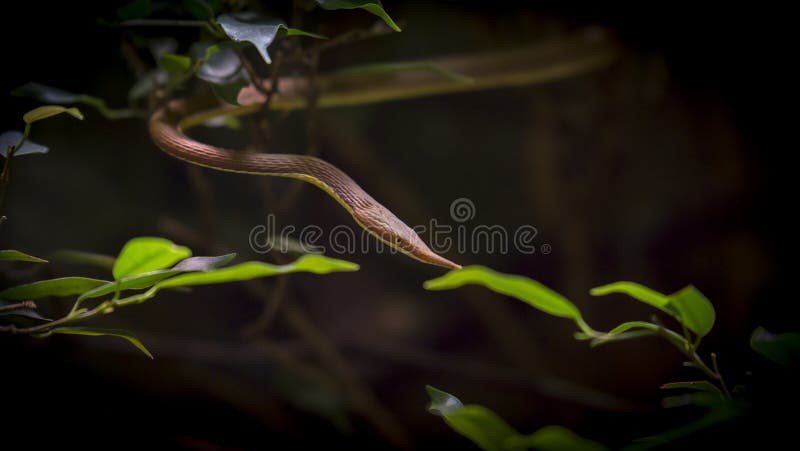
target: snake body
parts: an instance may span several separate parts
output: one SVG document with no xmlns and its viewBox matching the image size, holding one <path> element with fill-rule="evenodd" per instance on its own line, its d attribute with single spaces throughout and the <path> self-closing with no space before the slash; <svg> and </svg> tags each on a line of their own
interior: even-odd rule
<svg viewBox="0 0 800 451">
<path fill-rule="evenodd" d="M 169 155 L 193 164 L 217 170 L 255 175 L 293 178 L 308 182 L 324 190 L 342 205 L 362 228 L 392 248 L 420 261 L 450 269 L 456 269 L 461 267 L 432 251 L 412 229 L 367 193 L 348 175 L 333 165 L 319 158 L 304 155 L 267 153 L 249 153 L 226 149 L 195 141 L 184 134 L 178 125 L 181 119 L 190 113 L 187 101 L 176 100 L 171 102 L 164 108 L 158 110 L 150 117 L 149 128 L 150 134 L 156 145 Z"/>
<path fill-rule="evenodd" d="M 601 29 L 589 28 L 543 45 L 507 51 L 447 58 L 408 64 L 404 66 L 422 69 L 390 74 L 375 70 L 358 73 L 332 74 L 319 77 L 318 107 L 323 108 L 362 104 L 429 95 L 533 84 L 560 79 L 603 67 L 615 59 L 617 50 L 613 40 Z M 149 127 L 152 140 L 167 154 L 193 164 L 222 171 L 299 179 L 321 188 L 341 204 L 362 228 L 392 248 L 420 261 L 450 269 L 457 269 L 461 266 L 434 253 L 412 229 L 367 193 L 349 176 L 331 164 L 318 158 L 298 154 L 249 153 L 226 149 L 195 141 L 184 134 L 183 130 L 220 116 L 249 114 L 259 110 L 265 100 L 258 89 L 250 85 L 239 93 L 239 106 L 198 110 L 185 100 L 173 100 L 150 117 Z M 309 88 L 302 78 L 290 77 L 280 80 L 280 89 L 272 99 L 271 108 L 281 110 L 305 108 Z M 458 74 L 457 80 L 451 75 L 442 77 L 443 73 Z"/>
</svg>

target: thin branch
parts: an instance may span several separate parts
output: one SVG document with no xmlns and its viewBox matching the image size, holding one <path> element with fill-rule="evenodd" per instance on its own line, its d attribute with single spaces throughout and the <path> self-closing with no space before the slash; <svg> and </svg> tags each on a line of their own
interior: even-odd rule
<svg viewBox="0 0 800 451">
<path fill-rule="evenodd" d="M 721 386 L 725 395 L 729 398 L 731 398 L 731 394 L 727 387 L 727 386 L 721 373 L 718 366 L 717 357 L 716 353 L 712 353 L 710 354 L 714 371 L 717 375 Z"/>
<path fill-rule="evenodd" d="M 324 41 L 320 41 L 317 45 L 313 47 L 313 51 L 320 53 L 338 47 L 377 37 L 389 34 L 394 34 L 393 30 L 381 22 L 375 22 L 373 27 L 366 29 L 358 29 L 349 31 Z"/>
<path fill-rule="evenodd" d="M 204 27 L 208 25 L 208 21 L 196 20 L 184 20 L 162 19 L 129 19 L 131 20 L 126 20 L 120 23 L 120 26 L 125 27 Z"/>
<path fill-rule="evenodd" d="M 0 306 L 0 312 L 6 312 L 24 309 L 36 309 L 37 305 L 32 301 L 28 300 L 28 301 L 21 302 L 19 303 Z"/>
<path fill-rule="evenodd" d="M 285 275 L 277 277 L 276 283 L 269 300 L 265 300 L 263 309 L 258 318 L 252 323 L 242 328 L 242 336 L 248 338 L 252 338 L 264 333 L 268 329 L 287 296 L 289 281 L 289 277 Z"/>
</svg>

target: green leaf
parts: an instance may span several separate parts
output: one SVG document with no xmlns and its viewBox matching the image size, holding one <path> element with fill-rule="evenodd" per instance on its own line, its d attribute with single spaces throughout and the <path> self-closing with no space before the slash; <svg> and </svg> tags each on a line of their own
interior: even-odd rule
<svg viewBox="0 0 800 451">
<path fill-rule="evenodd" d="M 382 6 L 381 2 L 378 0 L 315 0 L 318 5 L 327 10 L 354 9 L 359 8 L 369 12 L 381 18 L 389 27 L 398 32 L 402 31 L 399 27 L 385 11 Z"/>
<path fill-rule="evenodd" d="M 76 264 L 94 266 L 110 270 L 114 267 L 115 259 L 113 256 L 74 250 L 64 249 L 52 253 L 48 256 L 53 261 L 71 264 Z"/>
<path fill-rule="evenodd" d="M 712 329 L 715 319 L 714 308 L 705 296 L 693 286 L 688 286 L 678 292 L 668 296 L 636 283 L 623 281 L 591 289 L 590 294 L 594 296 L 602 296 L 614 293 L 625 294 L 639 301 L 657 308 L 671 315 L 693 332 L 700 338 L 704 337 Z"/>
<path fill-rule="evenodd" d="M 197 42 L 190 47 L 190 54 L 193 60 L 205 60 L 205 62 L 199 69 L 196 74 L 198 78 L 216 84 L 224 84 L 232 82 L 238 78 L 243 70 L 242 63 L 234 49 L 241 44 L 231 42 L 227 42 L 216 45 L 206 42 Z"/>
<path fill-rule="evenodd" d="M 139 339 L 126 330 L 114 329 L 107 329 L 80 327 L 64 327 L 54 329 L 49 333 L 60 334 L 82 335 L 91 336 L 113 336 L 122 338 L 128 341 L 152 360 L 154 356 L 149 352 Z"/>
<path fill-rule="evenodd" d="M 71 104 L 78 103 L 82 95 L 66 91 L 61 89 L 35 82 L 29 82 L 13 90 L 11 94 L 15 96 L 30 97 L 44 103 L 61 104 Z"/>
<path fill-rule="evenodd" d="M 206 272 L 183 274 L 167 279 L 152 286 L 148 291 L 121 299 L 116 304 L 121 305 L 126 305 L 143 302 L 153 297 L 162 289 L 198 285 L 214 284 L 248 280 L 260 277 L 297 272 L 308 272 L 318 274 L 324 274 L 340 271 L 354 271 L 360 268 L 356 264 L 340 260 L 332 259 L 318 255 L 306 255 L 292 263 L 280 266 L 259 262 L 247 262 L 231 267 L 211 270 Z"/>
<path fill-rule="evenodd" d="M 108 295 L 113 293 L 147 288 L 151 287 L 157 283 L 168 278 L 185 272 L 200 271 L 209 271 L 223 266 L 230 262 L 237 254 L 234 253 L 224 255 L 215 257 L 194 257 L 186 259 L 169 269 L 149 271 L 149 272 L 127 277 L 115 282 L 109 282 L 92 290 L 85 292 L 78 300 L 79 303 L 85 300 Z"/>
<path fill-rule="evenodd" d="M 284 265 L 273 265 L 262 262 L 247 262 L 225 268 L 196 273 L 183 274 L 166 280 L 157 284 L 158 289 L 188 286 L 214 284 L 241 281 L 280 274 L 300 272 L 308 272 L 316 274 L 324 274 L 342 271 L 355 271 L 359 269 L 358 265 L 350 262 L 326 257 L 319 255 L 305 255 L 294 262 Z"/>
<path fill-rule="evenodd" d="M 0 250 L 0 261 L 19 261 L 39 263 L 48 263 L 48 261 L 43 259 L 26 254 L 16 250 Z"/>
<path fill-rule="evenodd" d="M 800 364 L 800 333 L 794 332 L 775 334 L 769 332 L 762 327 L 758 327 L 752 334 L 750 340 L 750 345 L 752 349 L 766 358 L 778 364 L 786 366 L 791 366 Z"/>
<path fill-rule="evenodd" d="M 480 405 L 464 405 L 455 396 L 430 386 L 425 386 L 432 401 L 429 409 L 432 413 L 442 416 L 447 424 L 454 430 L 469 439 L 485 451 L 524 450 L 523 446 L 509 446 L 508 442 L 510 438 L 519 435 L 516 431 L 494 412 Z"/>
<path fill-rule="evenodd" d="M 721 395 L 722 394 L 718 387 L 717 387 L 710 382 L 706 380 L 701 380 L 699 381 L 688 381 L 667 383 L 662 385 L 660 389 L 686 389 L 713 393 Z"/>
<path fill-rule="evenodd" d="M 427 384 L 426 389 L 431 401 L 428 409 L 430 412 L 440 416 L 445 416 L 456 412 L 464 407 L 463 403 L 458 398 L 451 394 L 438 389 Z"/>
<path fill-rule="evenodd" d="M 519 436 L 511 437 L 508 442 L 509 446 L 515 446 L 523 448 L 531 448 L 541 451 L 603 451 L 609 449 L 597 442 L 583 438 L 565 427 L 559 426 L 547 426 L 540 429 L 534 433 L 526 436 Z"/>
<path fill-rule="evenodd" d="M 639 321 L 632 321 L 623 323 L 617 326 L 610 331 L 600 336 L 576 334 L 576 339 L 591 340 L 590 346 L 594 347 L 608 343 L 625 339 L 629 339 L 652 335 L 658 331 L 659 326 L 651 323 Z"/>
<path fill-rule="evenodd" d="M 58 105 L 48 105 L 36 108 L 28 112 L 23 115 L 23 120 L 28 124 L 43 120 L 59 114 L 66 113 L 80 120 L 84 120 L 84 117 L 80 111 L 76 108 L 68 108 Z"/>
<path fill-rule="evenodd" d="M 171 53 L 164 53 L 160 55 L 160 64 L 166 71 L 174 73 L 180 73 L 188 71 L 192 65 L 192 61 L 190 57 L 183 55 L 179 55 Z"/>
<path fill-rule="evenodd" d="M 700 338 L 705 336 L 712 330 L 715 320 L 715 311 L 709 300 L 698 290 L 693 286 L 690 285 L 669 297 L 669 306 L 675 313 L 677 319 Z"/>
<path fill-rule="evenodd" d="M 148 288 L 163 280 L 180 273 L 180 271 L 166 270 L 156 270 L 139 274 L 123 278 L 117 281 L 108 282 L 91 290 L 84 292 L 78 299 L 78 304 L 85 300 L 104 296 L 118 292 L 122 292 L 130 290 L 135 290 Z"/>
<path fill-rule="evenodd" d="M 120 7 L 116 11 L 117 17 L 124 20 L 141 18 L 149 16 L 152 10 L 150 0 L 134 0 L 129 3 Z"/>
<path fill-rule="evenodd" d="M 204 59 L 205 63 L 201 65 L 196 74 L 197 77 L 210 83 L 215 94 L 229 104 L 238 105 L 237 97 L 241 89 L 251 82 L 234 48 L 242 44 L 230 42 L 215 45 L 205 42 L 199 42 L 192 46 L 190 52 L 194 60 Z"/>
<path fill-rule="evenodd" d="M 7 158 L 9 146 L 13 146 L 16 148 L 23 136 L 23 133 L 16 131 L 8 131 L 0 135 L 0 155 Z M 43 154 L 48 152 L 49 148 L 43 145 L 33 142 L 29 139 L 26 140 L 21 147 L 15 150 L 14 157 L 32 154 Z"/>
<path fill-rule="evenodd" d="M 80 294 L 99 286 L 108 283 L 107 281 L 81 277 L 64 277 L 54 279 L 39 281 L 28 284 L 12 287 L 0 292 L 0 298 L 10 300 L 19 300 L 38 299 L 51 296 L 55 296 L 62 297 Z"/>
<path fill-rule="evenodd" d="M 659 327 L 655 324 L 640 321 L 624 322 L 608 332 L 608 335 L 616 335 L 632 330 L 640 330 L 657 331 Z"/>
<path fill-rule="evenodd" d="M 657 308 L 665 312 L 672 314 L 673 312 L 668 308 L 669 300 L 668 296 L 662 294 L 642 285 L 633 282 L 621 281 L 594 288 L 589 291 L 592 296 L 603 296 L 618 293 L 625 294 L 639 301 Z"/>
<path fill-rule="evenodd" d="M 218 23 L 229 38 L 238 42 L 247 42 L 254 45 L 266 63 L 270 65 L 271 59 L 267 50 L 282 29 L 289 35 L 301 35 L 325 39 L 322 36 L 287 27 L 282 21 L 273 19 L 259 18 L 254 15 L 242 13 L 237 15 L 223 14 L 216 19 Z"/>
<path fill-rule="evenodd" d="M 451 271 L 439 278 L 430 280 L 424 283 L 424 288 L 430 290 L 438 290 L 453 289 L 469 284 L 483 285 L 493 291 L 519 299 L 544 312 L 555 316 L 572 319 L 579 323 L 583 322 L 581 315 L 577 307 L 564 297 L 534 280 L 522 276 L 503 274 L 481 266 L 470 266 Z"/>
<path fill-rule="evenodd" d="M 147 237 L 133 238 L 125 244 L 117 258 L 113 270 L 114 280 L 119 280 L 125 277 L 161 269 L 168 267 L 179 261 L 191 256 L 191 252 L 187 247 L 179 246 L 168 240 L 161 238 Z"/>
</svg>

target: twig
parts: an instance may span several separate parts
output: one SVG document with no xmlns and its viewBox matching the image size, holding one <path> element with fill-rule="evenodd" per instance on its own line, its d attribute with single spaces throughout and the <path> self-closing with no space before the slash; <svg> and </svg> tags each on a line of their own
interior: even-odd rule
<svg viewBox="0 0 800 451">
<path fill-rule="evenodd" d="M 394 31 L 383 23 L 376 21 L 372 27 L 367 29 L 362 29 L 352 30 L 324 41 L 320 41 L 317 45 L 313 47 L 313 51 L 320 53 L 341 46 L 350 44 L 388 34 L 393 34 Z"/>
<path fill-rule="evenodd" d="M 83 320 L 105 312 L 108 308 L 113 306 L 112 301 L 105 301 L 93 309 L 83 311 L 68 315 L 59 319 L 35 326 L 24 328 L 18 328 L 13 325 L 9 326 L 0 326 L 0 332 L 7 332 L 13 334 L 45 334 L 50 332 L 55 328 L 62 325 Z"/>
<path fill-rule="evenodd" d="M 0 312 L 5 312 L 23 309 L 36 309 L 37 305 L 32 301 L 27 301 L 21 302 L 19 303 L 0 306 Z"/>
<path fill-rule="evenodd" d="M 407 448 L 409 444 L 405 430 L 392 413 L 381 404 L 366 387 L 346 360 L 341 356 L 336 347 L 298 308 L 291 304 L 285 306 L 282 310 L 288 323 L 312 349 L 326 366 L 345 384 L 346 391 L 355 409 L 361 413 L 368 421 L 372 422 L 383 435 L 395 445 L 402 448 Z"/>
<path fill-rule="evenodd" d="M 247 338 L 252 338 L 265 332 L 269 327 L 287 296 L 289 278 L 286 275 L 278 276 L 269 301 L 264 302 L 264 306 L 261 313 L 257 319 L 252 323 L 243 327 L 241 335 Z"/>
<path fill-rule="evenodd" d="M 714 371 L 716 373 L 718 381 L 719 381 L 725 395 L 729 398 L 731 398 L 731 394 L 729 391 L 720 371 L 718 366 L 717 357 L 716 353 L 710 353 L 710 354 Z"/>
<path fill-rule="evenodd" d="M 131 20 L 126 20 L 120 23 L 120 26 L 125 27 L 203 27 L 208 26 L 208 22 L 200 20 L 184 20 L 162 19 L 129 19 Z"/>
</svg>

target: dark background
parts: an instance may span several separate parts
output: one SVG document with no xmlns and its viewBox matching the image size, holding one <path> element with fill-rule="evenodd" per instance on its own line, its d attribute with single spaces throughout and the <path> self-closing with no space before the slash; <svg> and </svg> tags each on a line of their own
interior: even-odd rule
<svg viewBox="0 0 800 451">
<path fill-rule="evenodd" d="M 694 283 L 717 308 L 717 325 L 703 347 L 718 352 L 723 371 L 738 383 L 762 365 L 747 349 L 748 334 L 759 324 L 777 332 L 797 328 L 789 293 L 794 239 L 792 142 L 785 137 L 795 92 L 788 33 L 778 10 L 742 8 L 702 9 L 660 5 L 606 8 L 559 2 L 476 7 L 385 1 L 386 9 L 405 30 L 336 52 L 322 62 L 327 69 L 358 62 L 402 60 L 507 47 L 557 38 L 593 24 L 615 35 L 623 47 L 615 63 L 594 73 L 528 87 L 443 96 L 324 111 L 321 120 L 321 156 L 338 165 L 409 224 L 425 223 L 431 216 L 448 221 L 450 201 L 467 196 L 477 207 L 476 223 L 537 226 L 539 243 L 553 246 L 550 255 L 447 255 L 462 264 L 484 264 L 499 271 L 528 275 L 571 297 L 592 326 L 604 330 L 626 320 L 646 319 L 651 311 L 623 298 L 591 299 L 588 289 L 614 280 L 634 280 L 668 293 Z M 332 343 L 404 430 L 412 447 L 471 446 L 426 411 L 425 383 L 493 409 L 522 432 L 557 423 L 615 447 L 688 419 L 660 411 L 658 385 L 697 375 L 680 367 L 680 355 L 658 339 L 647 339 L 593 349 L 571 338 L 574 326 L 476 287 L 442 293 L 424 291 L 421 283 L 442 273 L 400 256 L 370 254 L 342 256 L 363 266 L 359 273 L 289 277 L 285 302 L 301 309 Z M 242 339 L 241 331 L 261 312 L 260 301 L 239 283 L 170 294 L 94 321 L 92 325 L 127 328 L 138 334 L 157 358 L 151 361 L 115 338 L 55 337 L 43 340 L 1 337 L 3 399 L 15 430 L 37 432 L 36 438 L 103 444 L 108 435 L 131 447 L 140 442 L 204 449 L 306 446 L 319 441 L 355 447 L 388 446 L 361 414 L 344 414 L 342 392 L 310 387 L 265 349 L 264 339 Z M 235 249 L 241 261 L 266 258 L 249 250 L 247 233 L 274 209 L 262 196 L 265 187 L 278 199 L 299 182 L 191 170 L 150 143 L 143 120 L 109 122 L 84 106 L 84 123 L 65 117 L 38 124 L 31 139 L 51 146 L 49 155 L 19 158 L 4 212 L 10 219 L 0 227 L 0 245 L 44 256 L 62 247 L 114 254 L 130 237 L 162 235 L 193 248 L 197 256 Z M 109 104 L 123 106 L 134 79 L 120 53 L 121 30 L 97 24 L 99 18 L 113 18 L 115 7 L 29 2 L 4 6 L 2 87 L 5 93 L 28 80 L 107 98 Z M 279 219 L 279 224 L 317 224 L 327 230 L 352 219 L 323 193 L 310 187 Z M 319 363 L 280 314 L 263 338 L 303 362 Z M 53 265 L 39 274 L 10 266 L 0 279 L 3 285 L 54 275 L 103 275 L 85 268 Z M 21 115 L 36 103 L 4 94 L 2 131 L 22 128 Z M 302 114 L 292 114 L 281 124 L 279 144 L 302 152 Z M 327 12 L 339 20 L 330 28 L 369 25 L 373 17 L 360 12 Z M 175 233 L 176 221 L 201 233 L 199 243 Z M 50 300 L 45 307 L 58 311 L 64 301 Z M 174 37 L 188 44 L 192 37 L 183 30 Z M 169 34 L 169 30 L 146 30 L 148 36 Z"/>
</svg>

